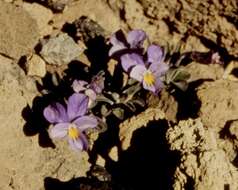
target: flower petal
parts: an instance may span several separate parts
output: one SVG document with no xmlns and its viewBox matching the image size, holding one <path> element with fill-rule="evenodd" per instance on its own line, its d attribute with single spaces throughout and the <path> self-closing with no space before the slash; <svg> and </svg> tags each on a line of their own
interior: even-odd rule
<svg viewBox="0 0 238 190">
<path fill-rule="evenodd" d="M 159 77 L 163 75 L 167 72 L 169 68 L 168 64 L 167 64 L 163 62 L 162 62 L 158 64 L 157 63 L 153 63 L 149 66 L 149 70 L 156 76 L 154 77 Z"/>
<path fill-rule="evenodd" d="M 91 82 L 90 84 L 90 88 L 92 88 L 95 92 L 99 94 L 100 92 L 101 94 L 104 88 L 104 80 L 105 82 L 104 72 L 100 72 L 95 76 L 93 77 Z"/>
<path fill-rule="evenodd" d="M 53 104 L 48 106 L 44 109 L 43 114 L 46 119 L 51 123 L 55 123 L 66 122 L 68 121 L 68 116 L 67 116 L 65 107 L 59 103 L 55 103 Z"/>
<path fill-rule="evenodd" d="M 126 54 L 122 56 L 121 57 L 121 63 L 123 68 L 127 73 L 128 71 L 131 67 L 132 67 L 136 65 L 144 65 L 143 58 L 139 55 L 135 53 L 130 53 L 132 54 Z"/>
<path fill-rule="evenodd" d="M 154 86 L 155 86 L 155 93 L 157 93 L 161 91 L 164 87 L 164 85 L 162 81 L 161 82 L 160 78 L 157 78 Z"/>
<path fill-rule="evenodd" d="M 160 64 L 159 65 L 159 71 L 161 75 L 160 76 L 164 75 L 169 69 L 169 65 L 163 62 Z"/>
<path fill-rule="evenodd" d="M 143 88 L 147 90 L 151 91 L 155 93 L 156 90 L 154 85 L 147 85 L 143 79 Z"/>
<path fill-rule="evenodd" d="M 51 128 L 50 127 L 49 134 L 52 139 L 53 138 L 63 138 L 67 136 L 68 129 L 69 123 L 60 123 L 58 124 L 57 124 Z"/>
<path fill-rule="evenodd" d="M 89 98 L 84 94 L 80 93 L 75 93 L 69 97 L 67 105 L 67 111 L 70 121 L 77 118 L 78 117 L 84 115 L 87 111 Z"/>
<path fill-rule="evenodd" d="M 137 65 L 134 67 L 133 68 L 130 73 L 130 77 L 131 77 L 139 81 L 140 82 L 144 81 L 143 80 L 144 74 L 146 70 L 146 67 L 143 65 Z"/>
<path fill-rule="evenodd" d="M 83 143 L 81 139 L 80 138 L 76 139 L 73 139 L 69 138 L 68 141 L 69 144 L 72 149 L 76 151 L 82 151 L 83 149 Z"/>
<path fill-rule="evenodd" d="M 85 81 L 81 80 L 74 80 L 72 84 L 72 87 L 75 92 L 80 92 L 86 89 L 86 85 L 87 85 L 89 84 Z"/>
<path fill-rule="evenodd" d="M 130 45 L 131 48 L 142 48 L 143 43 L 146 38 L 147 37 L 145 32 L 142 30 L 133 30 L 129 32 L 127 37 L 127 41 Z"/>
<path fill-rule="evenodd" d="M 73 150 L 80 151 L 87 150 L 88 148 L 88 141 L 86 137 L 83 133 L 81 133 L 79 138 L 75 139 L 70 139 L 69 137 L 68 141 L 70 146 Z"/>
<path fill-rule="evenodd" d="M 92 116 L 84 116 L 80 117 L 73 122 L 77 125 L 78 128 L 81 132 L 84 131 L 89 128 L 95 128 L 98 124 L 98 122 L 96 118 Z"/>
<path fill-rule="evenodd" d="M 80 135 L 80 138 L 83 144 L 83 150 L 87 150 L 89 146 L 89 143 L 87 138 L 86 135 L 85 136 L 82 132 Z"/>
<path fill-rule="evenodd" d="M 128 49 L 127 48 L 124 42 L 123 43 L 123 39 L 120 39 L 120 37 L 123 38 L 125 38 L 124 34 L 120 31 L 119 31 L 115 33 L 111 36 L 110 41 L 110 42 L 112 45 L 111 49 L 109 51 L 109 56 L 111 56 L 115 53 L 124 49 Z"/>
<path fill-rule="evenodd" d="M 150 45 L 147 50 L 147 53 L 148 59 L 147 59 L 149 63 L 159 63 L 157 64 L 161 63 L 162 59 L 163 61 L 163 52 L 160 46 L 154 45 Z"/>
</svg>

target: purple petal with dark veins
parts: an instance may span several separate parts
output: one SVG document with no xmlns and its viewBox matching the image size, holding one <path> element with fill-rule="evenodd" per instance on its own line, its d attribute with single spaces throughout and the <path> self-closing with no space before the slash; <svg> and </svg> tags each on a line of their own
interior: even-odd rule
<svg viewBox="0 0 238 190">
<path fill-rule="evenodd" d="M 104 88 L 104 80 L 105 82 L 104 72 L 99 72 L 97 75 L 93 76 L 92 80 L 90 84 L 90 88 L 91 88 L 98 94 L 102 92 Z"/>
<path fill-rule="evenodd" d="M 104 81 L 100 83 L 93 82 L 93 84 L 92 82 L 90 86 L 96 93 L 100 94 L 104 88 Z"/>
<path fill-rule="evenodd" d="M 50 127 L 49 134 L 51 138 L 58 138 L 60 138 L 58 139 L 66 137 L 67 135 L 69 123 L 60 123 L 58 124 L 57 124 L 51 128 Z"/>
<path fill-rule="evenodd" d="M 124 70 L 124 71 L 128 72 L 129 69 L 134 66 L 139 65 L 144 65 L 143 58 L 139 55 L 135 53 L 130 53 L 132 54 L 126 54 L 122 56 L 121 57 L 121 63 Z"/>
<path fill-rule="evenodd" d="M 75 139 L 73 139 L 69 138 L 68 141 L 71 148 L 76 151 L 80 151 L 87 150 L 88 148 L 88 141 L 86 137 L 83 133 L 82 134 L 81 132 L 79 138 Z"/>
<path fill-rule="evenodd" d="M 127 41 L 130 45 L 130 48 L 142 48 L 143 43 L 146 38 L 147 37 L 145 32 L 141 30 L 133 30 L 129 32 L 127 37 Z"/>
<path fill-rule="evenodd" d="M 80 117 L 73 122 L 76 124 L 78 128 L 81 132 L 87 130 L 85 129 L 94 128 L 98 125 L 98 122 L 96 118 L 92 116 L 84 116 Z"/>
<path fill-rule="evenodd" d="M 146 70 L 145 66 L 143 65 L 137 65 L 133 67 L 130 73 L 130 77 L 135 79 L 140 82 L 144 81 L 143 80 L 144 74 Z"/>
<path fill-rule="evenodd" d="M 89 98 L 84 94 L 80 93 L 75 93 L 69 97 L 67 105 L 67 111 L 70 121 L 74 120 L 75 119 L 80 116 L 85 115 L 87 111 Z"/>
<path fill-rule="evenodd" d="M 82 140 L 80 138 L 76 139 L 73 139 L 69 138 L 68 141 L 71 148 L 76 151 L 82 151 L 83 149 L 83 145 L 84 147 Z"/>
<path fill-rule="evenodd" d="M 149 70 L 156 76 L 154 77 L 159 77 L 163 75 L 167 72 L 169 68 L 168 64 L 167 64 L 163 62 L 162 62 L 158 64 L 157 63 L 153 63 L 149 66 Z"/>
<path fill-rule="evenodd" d="M 162 81 L 161 82 L 160 78 L 156 78 L 155 85 L 154 83 L 155 89 L 155 93 L 157 93 L 161 91 L 164 87 L 164 85 Z"/>
<path fill-rule="evenodd" d="M 69 120 L 67 115 L 65 107 L 59 103 L 55 103 L 53 104 L 48 106 L 44 109 L 43 114 L 46 119 L 51 123 L 55 123 L 66 122 Z"/>
<path fill-rule="evenodd" d="M 83 150 L 87 150 L 89 146 L 88 140 L 86 136 L 86 134 L 85 136 L 82 132 L 80 135 L 80 138 L 82 142 L 83 146 Z"/>
<path fill-rule="evenodd" d="M 157 63 L 153 63 L 149 66 L 149 70 L 157 77 L 164 75 L 169 69 L 169 68 L 168 64 L 167 64 L 163 62 L 162 62 L 158 64 Z"/>
<path fill-rule="evenodd" d="M 160 64 L 162 62 L 163 58 L 163 52 L 160 46 L 154 45 L 150 45 L 147 50 L 147 58 L 148 56 L 147 62 L 152 63 L 152 64 L 155 63 Z"/>
<path fill-rule="evenodd" d="M 109 51 L 109 56 L 111 56 L 115 53 L 124 49 L 127 49 L 126 45 L 121 41 L 117 38 L 116 33 L 112 35 L 110 39 L 110 42 L 112 45 L 111 49 Z"/>
</svg>

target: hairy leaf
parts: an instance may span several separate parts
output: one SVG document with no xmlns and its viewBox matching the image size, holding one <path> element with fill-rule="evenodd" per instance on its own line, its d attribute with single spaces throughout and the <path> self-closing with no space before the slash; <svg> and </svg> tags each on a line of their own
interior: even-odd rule
<svg viewBox="0 0 238 190">
<path fill-rule="evenodd" d="M 123 109 L 119 107 L 115 108 L 114 108 L 112 112 L 118 119 L 123 120 L 124 118 L 124 109 Z"/>
</svg>

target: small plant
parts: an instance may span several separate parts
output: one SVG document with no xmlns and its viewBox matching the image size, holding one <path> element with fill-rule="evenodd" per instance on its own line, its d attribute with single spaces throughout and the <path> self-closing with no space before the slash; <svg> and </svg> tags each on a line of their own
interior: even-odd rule
<svg viewBox="0 0 238 190">
<path fill-rule="evenodd" d="M 186 90 L 188 85 L 187 81 L 191 75 L 179 67 L 183 56 L 179 56 L 178 59 L 174 59 L 172 51 L 167 51 L 158 45 L 149 43 L 145 48 L 144 41 L 150 42 L 145 32 L 141 30 L 133 30 L 129 32 L 127 36 L 120 30 L 111 36 L 109 41 L 111 45 L 108 54 L 109 57 L 117 61 L 116 69 L 123 81 L 119 85 L 112 82 L 120 79 L 112 80 L 119 76 L 110 76 L 104 71 L 100 71 L 97 75 L 93 76 L 89 82 L 84 80 L 72 79 L 71 86 L 73 93 L 65 102 L 65 106 L 57 102 L 47 106 L 44 110 L 44 116 L 49 123 L 54 125 L 49 130 L 50 137 L 55 138 L 66 138 L 73 149 L 81 151 L 88 150 L 88 142 L 87 131 L 90 129 L 100 129 L 100 125 L 102 128 L 101 132 L 105 131 L 109 117 L 114 116 L 120 121 L 132 115 L 140 110 L 146 109 L 146 94 L 151 93 L 157 96 L 160 91 L 169 87 L 177 87 L 182 90 Z"/>
<path fill-rule="evenodd" d="M 114 180 L 105 168 L 97 165 L 96 159 L 99 153 L 103 158 L 112 146 L 117 146 L 118 152 L 122 150 L 119 143 L 118 125 L 126 119 L 147 109 L 148 97 L 157 97 L 163 90 L 167 91 L 176 96 L 175 93 L 171 93 L 176 90 L 186 91 L 189 85 L 190 73 L 187 72 L 184 66 L 187 59 L 212 64 L 222 64 L 221 56 L 217 52 L 205 53 L 193 52 L 181 53 L 180 46 L 172 47 L 162 47 L 151 42 L 147 34 L 142 30 L 132 30 L 126 35 L 120 30 L 112 34 L 107 44 L 103 38 L 103 41 L 102 52 L 106 52 L 106 54 L 95 56 L 95 60 L 91 60 L 92 67 L 87 68 L 84 73 L 75 69 L 72 77 L 67 70 L 64 78 L 54 74 L 51 77 L 53 88 L 44 89 L 44 85 L 39 85 L 44 98 L 45 96 L 48 104 L 43 104 L 43 116 L 48 122 L 41 122 L 50 126 L 48 132 L 52 139 L 66 139 L 72 149 L 79 152 L 84 151 L 88 151 L 91 168 L 87 175 L 89 179 L 100 181 L 110 185 Z M 104 56 L 106 57 L 104 61 L 110 65 L 110 59 L 114 59 L 115 63 L 113 72 L 105 70 L 95 70 L 93 67 L 93 62 Z M 93 46 L 90 35 L 95 36 L 99 34 L 90 33 L 88 34 L 86 29 L 88 47 Z M 96 51 L 92 51 L 94 56 L 97 52 L 97 47 Z M 90 76 L 91 71 L 96 74 Z M 105 160 L 111 159 L 106 156 Z M 87 78 L 83 78 L 85 73 Z M 54 101 L 48 101 L 49 99 Z"/>
</svg>

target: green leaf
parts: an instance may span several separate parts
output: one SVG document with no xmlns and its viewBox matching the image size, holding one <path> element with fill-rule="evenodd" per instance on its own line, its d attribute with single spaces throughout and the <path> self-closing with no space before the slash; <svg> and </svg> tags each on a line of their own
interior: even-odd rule
<svg viewBox="0 0 238 190">
<path fill-rule="evenodd" d="M 133 104 L 136 104 L 142 107 L 146 106 L 145 105 L 145 101 L 143 99 L 139 98 L 135 98 L 135 99 L 130 100 L 132 101 L 128 101 Z"/>
<path fill-rule="evenodd" d="M 123 93 L 129 95 L 133 95 L 137 93 L 141 88 L 141 87 L 140 83 L 135 83 L 135 85 L 133 85 L 124 90 Z"/>
<path fill-rule="evenodd" d="M 103 104 L 100 111 L 102 116 L 106 117 L 112 112 L 104 105 Z"/>
<path fill-rule="evenodd" d="M 176 87 L 183 91 L 186 91 L 188 87 L 188 83 L 185 81 L 181 81 L 177 82 L 172 82 Z"/>
<path fill-rule="evenodd" d="M 96 130 L 100 132 L 100 133 L 105 132 L 108 128 L 107 123 L 103 121 L 100 119 L 98 119 L 98 124 L 96 128 Z"/>
<path fill-rule="evenodd" d="M 135 105 L 131 102 L 130 101 L 128 102 L 125 104 L 123 104 L 133 112 L 137 111 L 136 110 L 136 109 Z"/>
<path fill-rule="evenodd" d="M 128 85 L 133 85 L 138 82 L 137 81 L 137 80 L 130 78 L 128 80 Z"/>
<path fill-rule="evenodd" d="M 190 77 L 190 73 L 186 72 L 188 71 L 178 69 L 175 74 L 173 80 L 173 82 L 182 81 L 187 81 Z"/>
<path fill-rule="evenodd" d="M 111 105 L 115 104 L 114 103 L 111 99 L 108 98 L 103 95 L 98 95 L 96 99 L 97 102 L 105 102 L 110 104 Z"/>
<path fill-rule="evenodd" d="M 110 94 L 113 99 L 115 102 L 119 102 L 120 100 L 120 95 L 118 93 L 114 92 Z"/>
<path fill-rule="evenodd" d="M 58 86 L 60 82 L 60 77 L 58 73 L 54 72 L 51 77 L 53 77 L 51 79 L 54 86 Z"/>
<path fill-rule="evenodd" d="M 190 77 L 190 73 L 187 72 L 187 71 L 180 69 L 171 69 L 166 73 L 165 77 L 165 80 L 167 84 L 168 84 L 172 82 L 187 81 Z"/>
<path fill-rule="evenodd" d="M 170 69 L 167 73 L 165 77 L 165 81 L 167 84 L 171 84 L 171 83 L 181 90 L 184 91 L 186 91 L 188 87 L 188 83 L 187 81 L 190 77 L 190 73 L 189 73 L 186 71 L 182 69 L 178 69 L 180 68 L 176 69 Z"/>
<path fill-rule="evenodd" d="M 180 55 L 179 59 L 176 61 L 174 65 L 177 67 L 179 67 L 182 61 L 186 56 L 185 54 L 181 55 Z"/>
<path fill-rule="evenodd" d="M 118 108 L 114 108 L 112 111 L 112 112 L 118 119 L 123 120 L 124 118 L 124 109 L 117 107 Z"/>
</svg>

